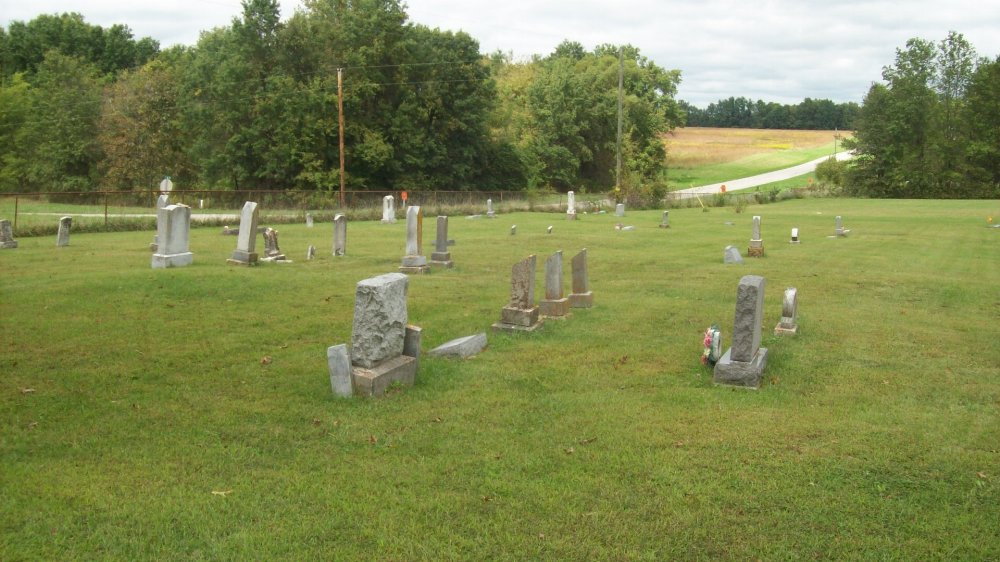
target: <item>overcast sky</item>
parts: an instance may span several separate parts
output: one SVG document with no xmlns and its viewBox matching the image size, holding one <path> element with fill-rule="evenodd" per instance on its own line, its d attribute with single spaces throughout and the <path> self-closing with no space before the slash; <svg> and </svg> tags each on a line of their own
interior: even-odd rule
<svg viewBox="0 0 1000 562">
<path fill-rule="evenodd" d="M 734 95 L 783 103 L 797 103 L 806 97 L 860 102 L 872 82 L 880 80 L 882 67 L 893 62 L 896 49 L 913 36 L 938 42 L 951 30 L 963 33 L 980 55 L 995 58 L 1000 52 L 1000 2 L 993 0 L 842 0 L 838 1 L 748 0 L 409 0 L 407 10 L 411 21 L 446 30 L 463 30 L 479 41 L 483 54 L 499 50 L 513 54 L 516 60 L 549 53 L 565 39 L 576 41 L 590 49 L 602 43 L 632 44 L 659 66 L 683 71 L 678 97 L 700 106 Z M 29 21 L 38 15 L 75 11 L 84 15 L 86 22 L 106 27 L 118 22 L 129 26 L 136 37 L 151 36 L 164 47 L 176 44 L 194 45 L 200 31 L 227 25 L 242 12 L 239 0 L 159 0 L 155 2 L 111 0 L 0 0 L 0 23 L 6 28 L 11 20 Z M 283 19 L 302 5 L 298 0 L 281 0 Z"/>
</svg>

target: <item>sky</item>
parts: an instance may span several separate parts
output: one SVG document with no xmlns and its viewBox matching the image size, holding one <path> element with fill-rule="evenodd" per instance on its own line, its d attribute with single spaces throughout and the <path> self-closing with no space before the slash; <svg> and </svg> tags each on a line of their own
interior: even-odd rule
<svg viewBox="0 0 1000 562">
<path fill-rule="evenodd" d="M 992 0 L 847 0 L 818 2 L 809 0 L 409 0 L 405 8 L 412 22 L 443 30 L 464 31 L 479 41 L 482 54 L 503 51 L 518 60 L 551 53 L 564 39 L 579 42 L 588 50 L 600 44 L 631 44 L 658 67 L 681 70 L 682 78 L 677 97 L 700 107 L 731 96 L 795 105 L 806 97 L 844 102 L 861 102 L 871 84 L 881 80 L 882 67 L 894 63 L 895 51 L 915 36 L 938 43 L 951 31 L 962 33 L 980 55 L 995 59 L 1000 52 L 1000 3 Z M 126 2 L 119 0 L 0 0 L 0 24 L 6 28 L 12 20 L 28 21 L 41 14 L 80 12 L 88 23 L 108 27 L 118 22 L 129 26 L 136 38 L 150 36 L 166 47 L 177 44 L 195 45 L 200 32 L 228 24 L 243 11 L 239 0 L 167 0 Z M 280 0 L 283 19 L 302 8 L 301 0 Z"/>
</svg>

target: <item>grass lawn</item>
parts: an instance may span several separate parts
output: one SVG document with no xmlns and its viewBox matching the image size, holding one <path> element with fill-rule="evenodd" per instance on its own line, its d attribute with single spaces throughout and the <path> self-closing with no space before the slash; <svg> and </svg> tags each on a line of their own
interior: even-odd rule
<svg viewBox="0 0 1000 562">
<path fill-rule="evenodd" d="M 282 249 L 295 263 L 247 268 L 226 265 L 236 240 L 210 227 L 191 231 L 192 267 L 150 270 L 149 232 L 74 234 L 67 248 L 55 248 L 51 237 L 22 238 L 16 250 L 0 250 L 0 560 L 567 560 L 775 559 L 982 560 L 1000 558 L 1000 229 L 985 229 L 987 215 L 1000 216 L 1000 201 L 898 201 L 803 199 L 749 208 L 740 215 L 727 208 L 671 210 L 671 230 L 659 229 L 660 211 L 628 212 L 634 232 L 616 232 L 614 215 L 582 215 L 572 223 L 559 214 L 503 214 L 496 220 L 451 219 L 453 269 L 409 278 L 409 316 L 424 332 L 424 349 L 489 328 L 509 296 L 510 266 L 527 255 L 588 249 L 595 306 L 531 334 L 490 334 L 488 350 L 466 361 L 422 357 L 416 385 L 377 400 L 336 399 L 329 388 L 325 347 L 350 341 L 355 283 L 397 269 L 403 252 L 405 224 L 354 221 L 348 227 L 347 257 L 331 257 L 332 225 L 280 225 Z M 715 387 L 699 359 L 704 328 L 717 322 L 730 343 L 737 282 L 748 273 L 766 277 L 764 345 L 771 350 L 764 385 L 758 392 Z M 723 246 L 746 248 L 753 214 L 761 215 L 766 256 L 739 266 L 722 265 Z M 799 336 L 783 340 L 771 335 L 787 285 L 799 288 Z M 838 213 L 852 236 L 830 240 Z M 801 245 L 787 244 L 791 227 L 800 228 Z M 308 244 L 318 246 L 318 260 L 303 261 Z M 433 240 L 433 217 L 426 217 L 425 238 Z M 541 268 L 535 294 L 544 294 Z"/>
</svg>

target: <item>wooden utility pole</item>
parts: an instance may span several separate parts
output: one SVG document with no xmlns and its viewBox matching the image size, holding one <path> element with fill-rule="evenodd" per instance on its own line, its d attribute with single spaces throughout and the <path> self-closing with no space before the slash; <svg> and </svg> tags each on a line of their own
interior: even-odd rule
<svg viewBox="0 0 1000 562">
<path fill-rule="evenodd" d="M 623 50 L 620 46 L 619 52 L 618 87 L 618 102 L 616 156 L 616 188 L 620 190 L 621 184 L 621 152 L 622 140 L 623 118 Z"/>
<path fill-rule="evenodd" d="M 343 69 L 338 67 L 337 72 L 338 98 L 339 130 L 340 185 L 340 207 L 343 208 L 345 204 L 345 148 L 344 133 L 345 123 L 343 105 L 342 74 Z"/>
</svg>

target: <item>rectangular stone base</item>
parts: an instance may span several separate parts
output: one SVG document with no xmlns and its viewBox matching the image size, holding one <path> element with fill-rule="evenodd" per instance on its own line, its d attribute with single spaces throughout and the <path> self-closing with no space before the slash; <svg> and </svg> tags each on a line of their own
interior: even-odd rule
<svg viewBox="0 0 1000 562">
<path fill-rule="evenodd" d="M 453 261 L 449 260 L 446 261 L 432 260 L 429 263 L 432 267 L 451 268 L 453 267 Z"/>
<path fill-rule="evenodd" d="M 850 231 L 849 229 L 837 229 L 836 232 L 836 236 L 841 237 L 846 237 L 849 235 Z"/>
<path fill-rule="evenodd" d="M 352 374 L 354 394 L 364 396 L 382 396 L 392 383 L 399 383 L 406 386 L 413 386 L 417 369 L 417 359 L 404 355 L 393 358 L 388 359 L 370 369 L 358 367 L 353 367 Z"/>
<path fill-rule="evenodd" d="M 774 332 L 775 335 L 797 335 L 798 325 L 786 326 L 781 323 L 776 325 Z"/>
<path fill-rule="evenodd" d="M 383 224 L 395 224 L 397 221 L 394 219 L 382 219 L 381 222 Z"/>
<path fill-rule="evenodd" d="M 761 384 L 762 374 L 766 366 L 768 348 L 759 348 L 753 359 L 749 362 L 735 361 L 731 359 L 731 347 L 725 353 L 714 366 L 713 381 L 716 384 L 743 387 L 754 389 L 758 389 Z"/>
<path fill-rule="evenodd" d="M 763 257 L 764 253 L 764 249 L 763 246 L 759 247 L 752 247 L 752 246 L 748 248 L 748 254 L 747 252 L 748 257 Z"/>
<path fill-rule="evenodd" d="M 450 268 L 453 266 L 453 262 L 450 256 L 450 252 L 433 252 L 431 255 L 430 265 L 439 267 Z"/>
<path fill-rule="evenodd" d="M 406 274 L 425 274 L 430 272 L 430 268 L 427 264 L 422 266 L 400 266 L 399 269 L 400 272 Z"/>
<path fill-rule="evenodd" d="M 568 296 L 571 308 L 591 308 L 593 305 L 593 294 L 591 290 L 585 293 L 572 293 Z"/>
<path fill-rule="evenodd" d="M 538 323 L 539 319 L 539 309 L 537 306 L 529 309 L 524 309 L 509 307 L 502 308 L 500 324 L 510 324 L 525 327 L 529 327 Z"/>
<path fill-rule="evenodd" d="M 235 250 L 231 258 L 227 260 L 227 264 L 238 265 L 256 265 L 259 257 L 257 253 L 251 253 L 240 250 Z"/>
<path fill-rule="evenodd" d="M 530 326 L 525 326 L 500 322 L 496 322 L 490 326 L 495 331 L 507 331 L 532 332 L 542 326 L 543 322 L 540 319 L 538 322 Z"/>
<path fill-rule="evenodd" d="M 663 228 L 668 229 L 670 228 L 670 225 L 666 224 L 661 224 L 660 223 L 659 228 Z"/>
<path fill-rule="evenodd" d="M 578 218 L 577 217 L 576 213 L 567 213 L 566 216 L 567 220 L 575 220 Z"/>
<path fill-rule="evenodd" d="M 189 265 L 193 262 L 193 253 L 189 252 L 184 252 L 186 253 L 163 255 L 164 254 L 153 254 L 151 264 L 153 269 L 176 267 L 181 267 Z"/>
<path fill-rule="evenodd" d="M 553 318 L 559 318 L 566 317 L 569 313 L 569 299 L 565 297 L 561 299 L 549 300 L 544 299 L 540 301 L 540 312 L 542 316 Z"/>
</svg>

